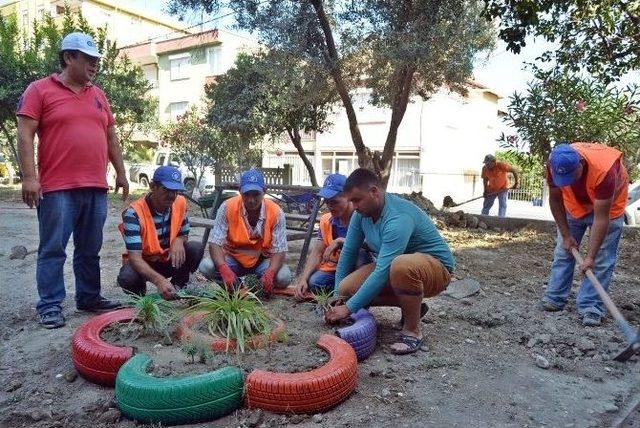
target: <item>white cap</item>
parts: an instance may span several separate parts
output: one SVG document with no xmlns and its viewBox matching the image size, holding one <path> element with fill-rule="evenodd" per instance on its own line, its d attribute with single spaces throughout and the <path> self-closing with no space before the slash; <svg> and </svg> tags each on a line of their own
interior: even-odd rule
<svg viewBox="0 0 640 428">
<path fill-rule="evenodd" d="M 74 32 L 69 34 L 64 37 L 61 43 L 60 51 L 69 50 L 76 50 L 84 53 L 90 56 L 99 58 L 103 56 L 98 52 L 95 42 L 92 37 L 86 34 L 79 32 Z"/>
</svg>

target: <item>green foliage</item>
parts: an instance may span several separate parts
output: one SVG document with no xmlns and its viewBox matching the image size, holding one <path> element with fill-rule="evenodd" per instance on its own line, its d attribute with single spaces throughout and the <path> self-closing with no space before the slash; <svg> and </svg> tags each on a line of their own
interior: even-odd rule
<svg viewBox="0 0 640 428">
<path fill-rule="evenodd" d="M 192 341 L 187 341 L 182 343 L 181 348 L 181 349 L 187 356 L 191 358 L 191 363 L 194 364 L 195 362 L 195 358 L 198 353 L 198 346 Z"/>
<path fill-rule="evenodd" d="M 171 323 L 175 321 L 176 317 L 175 311 L 171 303 L 163 299 L 158 294 L 151 294 L 143 296 L 133 295 L 128 295 L 127 305 L 132 306 L 135 310 L 135 315 L 131 322 L 139 322 L 143 327 L 145 333 L 149 334 L 158 333 L 156 334 L 168 335 L 168 330 Z"/>
<path fill-rule="evenodd" d="M 324 311 L 327 311 L 330 307 L 330 302 L 333 296 L 333 292 L 331 290 L 327 290 L 323 289 L 315 294 L 315 301 L 319 308 L 320 308 Z"/>
<path fill-rule="evenodd" d="M 107 40 L 105 28 L 93 29 L 81 14 L 73 13 L 67 7 L 60 27 L 49 14 L 32 24 L 30 34 L 21 35 L 15 16 L 4 17 L 0 16 L 0 143 L 5 151 L 12 157 L 12 161 L 17 165 L 17 152 L 15 142 L 16 106 L 21 95 L 31 82 L 59 71 L 58 55 L 60 43 L 64 35 L 74 31 L 81 31 L 92 35 L 100 52 L 103 56 L 95 83 L 106 92 L 116 119 L 116 124 L 119 138 L 126 152 L 132 148 L 131 136 L 135 129 L 145 130 L 153 124 L 156 113 L 156 102 L 145 95 L 150 87 L 140 67 L 132 63 L 125 57 L 119 56 L 115 43 Z"/>
<path fill-rule="evenodd" d="M 272 329 L 273 320 L 255 294 L 245 290 L 236 290 L 232 293 L 228 293 L 225 289 L 216 284 L 209 296 L 193 297 L 194 304 L 186 310 L 186 314 L 198 314 L 204 312 L 205 316 L 202 320 L 207 326 L 211 334 L 227 338 L 227 351 L 230 339 L 235 339 L 237 344 L 236 351 L 244 354 L 247 342 L 253 335 L 264 335 L 268 337 Z"/>
<path fill-rule="evenodd" d="M 226 6 L 233 10 L 238 26 L 257 35 L 267 47 L 297 59 L 291 63 L 310 67 L 304 74 L 306 80 L 311 80 L 316 69 L 322 70 L 325 78 L 330 78 L 346 112 L 352 139 L 360 166 L 372 167 L 386 183 L 389 177 L 398 130 L 412 95 L 428 98 L 444 87 L 464 93 L 477 55 L 494 48 L 494 33 L 492 25 L 480 16 L 482 4 L 480 0 L 425 0 L 399 1 L 377 0 L 343 1 L 303 0 L 298 1 L 276 0 L 261 2 L 253 0 L 216 1 L 194 0 L 170 0 L 170 11 L 181 14 L 193 9 L 215 12 Z M 382 153 L 372 151 L 362 140 L 353 95 L 369 97 L 376 104 L 391 108 L 392 112 L 388 133 Z"/>
<path fill-rule="evenodd" d="M 484 0 L 485 6 L 483 14 L 489 19 L 498 18 L 500 38 L 507 43 L 508 48 L 517 54 L 525 45 L 526 35 L 540 36 L 554 43 L 554 50 L 546 53 L 541 59 L 548 61 L 555 60 L 564 68 L 573 71 L 584 70 L 599 77 L 606 82 L 616 79 L 631 70 L 637 70 L 640 66 L 640 2 L 624 0 L 598 0 L 586 1 L 564 0 Z"/>
<path fill-rule="evenodd" d="M 198 187 L 208 168 L 220 167 L 234 164 L 251 155 L 252 149 L 242 139 L 232 135 L 224 134 L 216 127 L 207 122 L 194 106 L 176 121 L 169 123 L 161 128 L 161 139 L 165 142 L 170 144 L 173 152 L 180 157 L 195 178 Z"/>
<path fill-rule="evenodd" d="M 285 133 L 298 151 L 306 166 L 314 186 L 318 186 L 312 164 L 308 161 L 301 142 L 301 132 L 322 132 L 330 124 L 327 117 L 338 97 L 325 72 L 317 67 L 301 61 L 293 55 L 273 51 L 261 52 L 252 55 L 244 54 L 239 55 L 233 68 L 220 78 L 218 82 L 207 87 L 206 94 L 210 102 L 209 121 L 218 125 L 226 133 L 254 140 L 263 139 L 268 136 L 277 137 Z"/>
<path fill-rule="evenodd" d="M 546 160 L 553 145 L 563 142 L 597 142 L 618 148 L 624 153 L 627 165 L 631 171 L 635 169 L 640 159 L 640 115 L 638 111 L 640 100 L 637 87 L 629 87 L 622 90 L 593 79 L 584 79 L 571 75 L 538 72 L 536 80 L 530 84 L 525 94 L 516 93 L 510 98 L 509 113 L 505 121 L 517 130 L 517 136 L 501 136 L 501 145 L 505 148 L 518 152 L 526 152 L 532 155 L 531 161 L 539 164 Z"/>
</svg>

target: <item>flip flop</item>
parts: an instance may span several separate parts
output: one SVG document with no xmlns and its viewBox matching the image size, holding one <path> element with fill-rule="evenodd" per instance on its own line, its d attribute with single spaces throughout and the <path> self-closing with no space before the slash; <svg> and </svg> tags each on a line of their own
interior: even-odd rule
<svg viewBox="0 0 640 428">
<path fill-rule="evenodd" d="M 408 335 L 400 334 L 398 342 L 397 340 L 394 344 L 401 343 L 407 345 L 407 349 L 398 350 L 390 347 L 391 352 L 396 355 L 404 355 L 414 353 L 422 348 L 424 344 L 424 338 L 418 338 Z"/>
</svg>

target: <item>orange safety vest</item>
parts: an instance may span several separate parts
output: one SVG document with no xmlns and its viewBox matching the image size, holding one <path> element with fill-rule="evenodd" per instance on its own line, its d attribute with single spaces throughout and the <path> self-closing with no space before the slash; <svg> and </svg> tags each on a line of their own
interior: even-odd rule
<svg viewBox="0 0 640 428">
<path fill-rule="evenodd" d="M 628 174 L 626 169 L 622 162 L 622 152 L 616 149 L 601 144 L 589 143 L 573 143 L 571 145 L 581 156 L 587 163 L 586 191 L 591 201 L 595 201 L 595 190 L 605 177 L 608 172 L 617 160 L 621 161 L 618 180 L 610 212 L 610 220 L 623 215 L 626 206 L 628 190 Z M 593 211 L 593 204 L 585 205 L 580 203 L 569 186 L 561 187 L 565 209 L 575 218 L 581 218 L 589 214 Z"/>
<path fill-rule="evenodd" d="M 333 234 L 332 226 L 330 221 L 332 217 L 330 213 L 326 213 L 320 218 L 320 222 L 319 226 L 325 246 L 328 247 L 334 241 Z M 331 258 L 328 262 L 323 262 L 319 265 L 318 270 L 325 272 L 335 272 L 338 260 L 341 250 L 338 250 L 336 253 L 332 254 Z"/>
<path fill-rule="evenodd" d="M 243 215 L 243 204 L 242 197 L 239 195 L 226 200 L 226 214 L 228 226 L 227 238 L 224 247 L 225 252 L 234 258 L 245 268 L 252 268 L 257 264 L 261 257 L 268 258 L 272 256 L 272 233 L 280 215 L 281 209 L 276 203 L 270 200 L 264 199 L 263 202 L 265 209 L 265 217 L 262 236 L 256 237 L 251 237 Z"/>
<path fill-rule="evenodd" d="M 155 262 L 159 261 L 166 262 L 169 260 L 169 249 L 162 249 L 159 241 L 157 232 L 151 211 L 147 203 L 146 195 L 130 204 L 136 213 L 140 222 L 140 231 L 142 243 L 142 257 L 147 261 Z M 186 200 L 183 196 L 178 195 L 171 208 L 170 231 L 169 241 L 170 245 L 176 239 L 178 235 L 187 212 L 187 204 Z M 117 227 L 124 236 L 124 226 L 122 223 Z M 126 251 L 123 255 L 123 263 L 127 263 L 128 255 Z"/>
</svg>

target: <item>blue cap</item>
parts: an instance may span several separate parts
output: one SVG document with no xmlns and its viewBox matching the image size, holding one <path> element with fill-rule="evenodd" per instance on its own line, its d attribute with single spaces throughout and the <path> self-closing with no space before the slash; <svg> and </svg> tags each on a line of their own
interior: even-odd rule
<svg viewBox="0 0 640 428">
<path fill-rule="evenodd" d="M 577 180 L 576 173 L 582 159 L 579 153 L 569 144 L 559 144 L 554 147 L 549 156 L 549 167 L 551 171 L 553 182 L 556 186 L 561 187 L 568 186 Z"/>
<path fill-rule="evenodd" d="M 325 180 L 323 186 L 318 193 L 318 196 L 326 199 L 330 199 L 343 192 L 347 177 L 339 173 L 335 173 L 328 176 Z"/>
<path fill-rule="evenodd" d="M 250 191 L 257 191 L 264 192 L 265 186 L 265 182 L 264 175 L 257 169 L 253 168 L 249 170 L 242 173 L 240 179 L 240 192 L 243 194 Z"/>
<path fill-rule="evenodd" d="M 164 187 L 170 190 L 185 191 L 185 188 L 182 182 L 182 176 L 180 171 L 176 167 L 170 166 L 161 166 L 155 170 L 153 177 L 153 182 L 160 184 Z"/>
<path fill-rule="evenodd" d="M 84 33 L 78 32 L 74 32 L 69 34 L 64 37 L 61 43 L 60 51 L 69 50 L 76 50 L 82 52 L 87 55 L 98 58 L 102 57 L 101 53 L 98 52 L 97 47 L 92 37 Z"/>
</svg>

